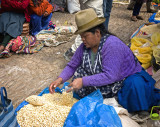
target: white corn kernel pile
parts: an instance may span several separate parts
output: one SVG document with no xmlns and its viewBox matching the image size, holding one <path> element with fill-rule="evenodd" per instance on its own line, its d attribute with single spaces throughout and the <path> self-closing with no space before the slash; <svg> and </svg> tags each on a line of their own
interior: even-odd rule
<svg viewBox="0 0 160 127">
<path fill-rule="evenodd" d="M 63 125 L 72 106 L 72 105 L 78 101 L 77 99 L 73 98 L 73 94 L 71 92 L 69 93 L 64 92 L 61 94 L 57 93 L 51 94 L 43 94 L 43 96 L 37 96 L 33 95 L 25 99 L 31 104 L 26 105 L 17 112 L 17 118 L 18 122 L 21 127 L 63 127 Z"/>
</svg>

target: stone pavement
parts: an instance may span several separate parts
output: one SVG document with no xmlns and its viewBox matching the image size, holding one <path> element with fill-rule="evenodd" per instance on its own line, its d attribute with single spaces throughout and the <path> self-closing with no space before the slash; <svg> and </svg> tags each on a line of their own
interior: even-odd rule
<svg viewBox="0 0 160 127">
<path fill-rule="evenodd" d="M 67 63 L 68 62 L 64 59 L 63 55 L 66 51 L 74 42 L 74 40 L 75 36 L 74 35 L 73 39 L 68 42 L 69 43 L 62 44 L 56 47 L 45 47 L 40 51 L 38 53 L 32 54 L 15 54 L 13 55 L 9 58 L 4 59 L 0 59 L 0 87 L 5 86 L 7 90 L 9 99 L 12 99 L 14 107 L 16 108 L 25 98 L 31 95 L 36 94 L 36 95 L 45 88 L 50 85 L 50 83 L 54 80 L 55 80 Z M 131 21 L 130 19 L 132 12 L 132 11 L 127 10 L 127 5 L 114 4 L 112 10 L 109 27 L 110 32 L 114 33 L 116 35 L 121 38 L 124 42 L 125 43 L 129 43 L 129 39 L 132 33 L 141 25 L 148 22 L 148 18 L 149 18 L 151 14 L 147 13 L 145 5 L 144 4 L 140 14 L 145 18 L 145 20 L 136 22 Z M 64 22 L 67 21 L 72 24 L 75 25 L 74 18 L 74 14 L 55 12 L 52 19 L 53 23 L 57 23 L 58 22 L 63 25 Z"/>
</svg>

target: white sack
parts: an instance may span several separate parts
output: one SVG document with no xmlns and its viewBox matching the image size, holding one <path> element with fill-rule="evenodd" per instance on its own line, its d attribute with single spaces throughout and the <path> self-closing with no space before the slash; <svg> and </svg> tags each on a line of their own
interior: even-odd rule
<svg viewBox="0 0 160 127">
<path fill-rule="evenodd" d="M 96 12 L 99 18 L 100 17 L 104 17 L 103 10 L 103 0 L 80 0 L 80 3 L 81 9 L 93 8 Z"/>
<path fill-rule="evenodd" d="M 80 5 L 79 0 L 67 0 L 67 6 L 69 13 L 72 13 L 70 14 L 77 12 L 81 10 L 80 7 Z"/>
</svg>

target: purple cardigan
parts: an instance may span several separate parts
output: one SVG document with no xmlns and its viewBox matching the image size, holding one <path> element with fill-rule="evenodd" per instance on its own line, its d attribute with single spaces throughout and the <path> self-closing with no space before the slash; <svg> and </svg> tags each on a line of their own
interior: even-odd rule
<svg viewBox="0 0 160 127">
<path fill-rule="evenodd" d="M 139 62 L 137 63 L 136 63 L 132 52 L 129 47 L 125 44 L 118 38 L 112 35 L 110 35 L 107 39 L 103 46 L 101 54 L 102 58 L 102 71 L 101 73 L 89 76 L 82 77 L 83 85 L 84 86 L 101 86 L 114 83 L 114 82 L 119 81 L 130 75 L 137 73 L 135 72 L 140 72 L 142 68 Z M 84 44 L 82 43 L 76 51 L 71 60 L 67 65 L 62 72 L 59 77 L 60 77 L 63 79 L 63 83 L 64 82 L 71 78 L 79 65 L 82 63 L 83 53 L 83 48 Z"/>
</svg>

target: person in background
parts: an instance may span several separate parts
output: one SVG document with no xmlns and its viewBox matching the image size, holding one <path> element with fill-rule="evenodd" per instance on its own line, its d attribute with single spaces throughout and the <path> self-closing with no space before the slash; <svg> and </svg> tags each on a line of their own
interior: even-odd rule
<svg viewBox="0 0 160 127">
<path fill-rule="evenodd" d="M 138 21 L 138 19 L 141 20 L 143 20 L 143 17 L 139 15 L 141 7 L 142 7 L 143 3 L 144 0 L 136 0 L 136 3 L 135 3 L 132 15 L 131 20 L 134 21 Z"/>
<path fill-rule="evenodd" d="M 103 0 L 103 5 L 102 6 L 103 10 L 103 14 L 106 19 L 104 23 L 104 25 L 107 31 L 108 29 L 108 28 L 110 16 L 111 11 L 112 7 L 113 0 Z M 78 35 L 75 40 L 75 43 L 71 46 L 72 47 L 68 49 L 64 54 L 64 58 L 68 61 L 70 61 L 71 58 L 76 50 L 82 42 L 82 41 L 79 35 Z M 97 14 L 99 13 L 97 12 L 96 12 Z"/>
<path fill-rule="evenodd" d="M 30 22 L 30 18 L 28 10 L 29 1 L 31 0 L 1 0 L 1 11 L 2 13 L 0 17 L 0 33 L 2 36 L 3 38 L 1 43 L 0 41 L 0 52 L 2 52 L 4 50 L 8 43 L 12 38 L 16 38 L 17 36 L 21 35 L 21 34 L 23 30 L 23 23 L 26 22 Z"/>
<path fill-rule="evenodd" d="M 103 10 L 104 16 L 106 19 L 104 23 L 104 25 L 107 31 L 108 29 L 108 27 L 110 15 L 112 7 L 113 0 L 103 0 Z"/>
<path fill-rule="evenodd" d="M 146 8 L 148 13 L 153 13 L 157 12 L 157 11 L 152 4 L 151 5 L 152 0 L 147 0 L 146 3 Z M 127 7 L 128 10 L 133 10 L 134 8 L 134 6 L 136 2 L 136 0 L 130 0 L 130 2 Z"/>
<path fill-rule="evenodd" d="M 66 9 L 67 4 L 67 0 L 48 0 L 51 5 L 52 3 L 53 9 L 53 13 L 55 11 L 59 11 L 64 12 Z"/>
<path fill-rule="evenodd" d="M 75 19 L 78 30 L 74 34 L 80 34 L 83 42 L 76 51 L 70 61 L 64 69 L 56 80 L 51 83 L 49 87 L 50 93 L 54 93 L 56 87 L 68 80 L 73 76 L 73 80 L 69 85 L 70 89 L 67 92 L 73 91 L 77 94 L 82 98 L 88 95 L 94 91 L 99 89 L 102 94 L 103 98 L 118 97 L 118 102 L 125 108 L 130 112 L 140 111 L 142 110 L 146 111 L 152 106 L 157 104 L 160 99 L 160 93 L 154 91 L 155 80 L 143 69 L 138 61 L 129 47 L 125 44 L 117 37 L 109 33 L 105 28 L 103 24 L 105 22 L 105 18 L 101 17 L 97 17 L 95 12 L 91 7 L 90 9 L 82 10 L 75 14 Z"/>
<path fill-rule="evenodd" d="M 49 28 L 48 27 L 50 19 L 51 21 L 52 15 L 52 10 L 53 8 L 51 4 L 46 0 L 30 0 L 30 3 L 29 8 L 31 12 L 30 30 L 30 33 L 34 36 L 42 30 L 45 29 Z"/>
</svg>

